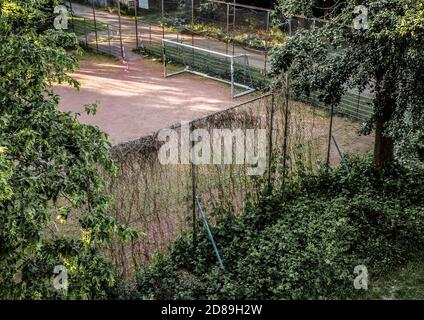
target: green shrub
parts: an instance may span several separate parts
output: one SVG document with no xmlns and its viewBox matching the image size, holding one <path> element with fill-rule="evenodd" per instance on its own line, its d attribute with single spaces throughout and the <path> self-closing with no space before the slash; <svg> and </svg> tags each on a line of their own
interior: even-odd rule
<svg viewBox="0 0 424 320">
<path fill-rule="evenodd" d="M 88 248 L 82 241 L 60 239 L 62 240 L 49 241 L 42 245 L 40 249 L 25 261 L 20 272 L 20 279 L 16 279 L 16 282 L 9 292 L 9 296 L 20 299 L 81 299 L 85 300 L 90 299 L 107 299 L 115 289 L 115 272 L 113 267 L 97 249 L 93 248 Z M 53 279 L 57 274 L 54 273 L 55 266 L 62 266 L 66 268 L 67 274 L 68 286 L 66 291 L 62 289 L 56 290 L 53 284 Z"/>
<path fill-rule="evenodd" d="M 317 173 L 297 177 L 290 185 L 284 195 L 279 189 L 270 194 L 265 193 L 256 205 L 248 205 L 243 215 L 235 216 L 229 213 L 219 218 L 213 230 L 224 260 L 225 270 L 219 269 L 206 233 L 201 234 L 197 248 L 193 252 L 190 236 L 182 236 L 174 244 L 169 255 L 160 258 L 140 272 L 137 291 L 152 298 L 169 299 L 187 298 L 232 299 L 320 299 L 353 298 L 364 296 L 362 292 L 354 289 L 353 282 L 356 276 L 353 271 L 356 265 L 366 265 L 370 276 L 370 282 L 408 260 L 411 250 L 424 242 L 424 212 L 423 185 L 424 171 L 393 167 L 384 171 L 375 171 L 369 158 L 347 158 L 353 172 L 349 175 L 341 168 L 322 170 Z"/>
</svg>

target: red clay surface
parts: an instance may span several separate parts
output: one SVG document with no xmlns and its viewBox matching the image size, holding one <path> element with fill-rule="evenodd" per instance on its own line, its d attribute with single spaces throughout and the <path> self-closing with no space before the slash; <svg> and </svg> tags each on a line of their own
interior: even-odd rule
<svg viewBox="0 0 424 320">
<path fill-rule="evenodd" d="M 161 64 L 150 60 L 137 57 L 128 62 L 128 68 L 120 62 L 113 59 L 103 58 L 97 59 L 83 59 L 80 64 L 80 69 L 72 76 L 82 84 L 79 92 L 69 86 L 61 85 L 55 86 L 54 91 L 61 96 L 61 110 L 81 113 L 80 122 L 96 125 L 103 131 L 109 134 L 111 143 L 114 144 L 138 138 L 184 120 L 188 121 L 226 108 L 243 101 L 239 99 L 231 99 L 229 87 L 218 82 L 191 75 L 182 75 L 170 78 L 164 78 Z M 96 115 L 87 115 L 84 111 L 84 105 L 98 101 L 100 106 Z"/>
</svg>

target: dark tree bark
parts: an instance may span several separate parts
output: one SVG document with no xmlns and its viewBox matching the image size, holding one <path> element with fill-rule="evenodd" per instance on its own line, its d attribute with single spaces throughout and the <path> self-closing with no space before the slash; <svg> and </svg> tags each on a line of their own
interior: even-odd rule
<svg viewBox="0 0 424 320">
<path fill-rule="evenodd" d="M 384 126 L 385 122 L 381 119 L 377 119 L 376 122 L 375 139 L 374 160 L 374 164 L 376 168 L 381 169 L 385 167 L 390 164 L 393 160 L 394 156 L 393 154 L 394 150 L 393 146 L 394 142 L 392 138 L 384 136 Z"/>
<path fill-rule="evenodd" d="M 374 164 L 376 168 L 380 169 L 384 168 L 388 165 L 393 162 L 394 158 L 394 140 L 386 135 L 385 134 L 385 130 L 388 123 L 392 117 L 395 107 L 395 101 L 384 94 L 377 93 L 376 101 L 377 105 L 377 113 L 375 116 L 375 139 L 374 160 Z"/>
</svg>

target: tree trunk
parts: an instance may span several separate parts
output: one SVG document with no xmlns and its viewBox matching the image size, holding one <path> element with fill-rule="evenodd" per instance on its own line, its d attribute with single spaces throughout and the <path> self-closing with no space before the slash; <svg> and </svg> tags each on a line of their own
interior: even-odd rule
<svg viewBox="0 0 424 320">
<path fill-rule="evenodd" d="M 377 118 L 376 122 L 375 139 L 374 160 L 374 164 L 376 168 L 381 169 L 385 167 L 392 162 L 394 158 L 393 151 L 393 147 L 394 143 L 392 138 L 384 136 L 383 131 L 385 122 Z"/>
<path fill-rule="evenodd" d="M 375 117 L 375 139 L 374 160 L 374 164 L 376 168 L 380 169 L 384 168 L 388 165 L 393 162 L 394 158 L 394 140 L 390 137 L 385 136 L 384 133 L 386 125 L 391 118 L 392 117 L 395 105 L 395 101 L 389 98 L 377 95 L 377 101 L 378 109 L 377 113 Z"/>
</svg>

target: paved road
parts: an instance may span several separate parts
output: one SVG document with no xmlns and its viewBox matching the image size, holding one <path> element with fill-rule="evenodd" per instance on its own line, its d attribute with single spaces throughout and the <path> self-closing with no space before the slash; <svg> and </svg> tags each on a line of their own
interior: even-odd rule
<svg viewBox="0 0 424 320">
<path fill-rule="evenodd" d="M 127 59 L 130 60 L 134 58 L 132 51 L 136 46 L 136 32 L 135 21 L 133 18 L 122 16 L 121 21 L 122 34 L 124 46 L 126 51 Z M 139 20 L 139 41 L 149 42 L 161 44 L 163 35 L 163 31 L 161 27 L 155 25 L 151 25 Z M 228 47 L 226 43 L 213 39 L 200 36 L 194 37 L 194 45 L 200 47 L 223 53 L 233 54 L 233 50 L 232 46 Z M 257 68 L 264 71 L 265 65 L 265 53 L 262 51 L 235 46 L 234 49 L 234 54 L 249 54 L 249 65 Z M 116 27 L 120 26 L 117 14 L 111 13 L 101 9 L 95 9 L 96 20 Z M 93 19 L 93 14 L 92 7 L 77 4 L 73 4 L 73 8 L 75 15 L 83 17 L 87 19 Z M 175 39 L 177 35 L 175 31 L 165 30 L 165 39 Z M 191 36 L 183 36 L 185 41 L 190 44 L 191 42 Z M 268 62 L 267 68 L 270 66 Z"/>
</svg>

